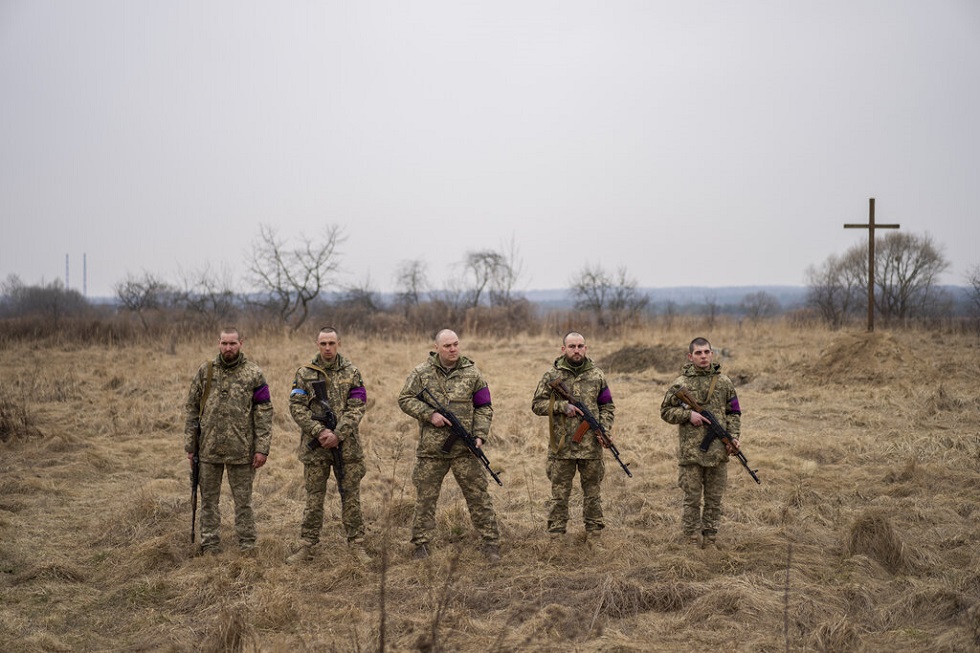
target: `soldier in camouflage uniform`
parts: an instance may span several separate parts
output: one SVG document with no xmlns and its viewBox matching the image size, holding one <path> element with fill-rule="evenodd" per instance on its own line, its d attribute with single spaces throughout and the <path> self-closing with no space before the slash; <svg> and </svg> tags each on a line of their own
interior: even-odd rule
<svg viewBox="0 0 980 653">
<path fill-rule="evenodd" d="M 713 354 L 710 343 L 705 338 L 696 338 L 689 344 L 688 363 L 668 390 L 661 406 L 661 417 L 666 422 L 679 425 L 679 485 L 683 492 L 682 536 L 685 541 L 702 546 L 715 546 L 721 513 L 722 498 L 727 485 L 728 458 L 736 449 L 727 450 L 720 440 L 714 439 L 706 452 L 699 449 L 709 423 L 707 419 L 678 400 L 674 393 L 682 386 L 686 386 L 699 403 L 713 414 L 732 436 L 737 448 L 740 431 L 740 407 L 734 385 L 730 379 L 719 371 L 720 365 L 712 362 Z"/>
<path fill-rule="evenodd" d="M 253 477 L 257 470 L 265 464 L 270 449 L 273 408 L 269 389 L 261 369 L 241 352 L 243 340 L 237 328 L 229 327 L 221 331 L 219 341 L 219 355 L 199 368 L 191 384 L 186 404 L 185 451 L 190 461 L 197 452 L 200 463 L 200 487 L 202 504 L 200 521 L 201 553 L 212 553 L 218 551 L 220 524 L 219 500 L 223 474 L 226 470 L 235 506 L 235 527 L 239 548 L 247 554 L 253 554 L 256 543 L 256 529 L 251 503 Z"/>
<path fill-rule="evenodd" d="M 532 411 L 537 415 L 548 416 L 550 441 L 547 464 L 547 475 L 552 484 L 552 489 L 547 524 L 547 528 L 552 537 L 559 538 L 565 534 L 569 515 L 568 503 L 575 474 L 578 470 L 583 496 L 583 516 L 587 542 L 592 546 L 599 546 L 599 534 L 605 526 L 601 503 L 601 482 L 604 476 L 604 466 L 602 446 L 582 420 L 582 412 L 556 394 L 548 384 L 555 380 L 562 380 L 572 397 L 583 403 L 606 430 L 610 437 L 615 415 L 615 406 L 604 374 L 587 355 L 585 338 L 577 332 L 569 332 L 562 340 L 561 355 L 544 375 L 537 387 L 532 402 Z"/>
<path fill-rule="evenodd" d="M 427 388 L 441 405 L 452 413 L 476 440 L 478 447 L 488 440 L 493 412 L 489 388 L 481 372 L 471 360 L 460 355 L 459 339 L 453 331 L 445 329 L 436 334 L 434 352 L 410 373 L 399 396 L 399 405 L 403 412 L 418 420 L 420 431 L 413 480 L 417 492 L 411 542 L 416 546 L 414 557 L 423 558 L 428 555 L 436 525 L 435 512 L 443 480 L 450 469 L 464 496 L 473 524 L 482 539 L 481 550 L 490 562 L 499 560 L 499 533 L 495 513 L 487 487 L 488 479 L 480 462 L 460 439 L 455 442 L 448 453 L 442 451 L 443 444 L 450 435 L 450 422 L 430 405 L 420 400 L 419 393 Z"/>
<path fill-rule="evenodd" d="M 290 564 L 312 558 L 319 541 L 322 525 L 327 481 L 334 464 L 334 454 L 338 447 L 341 453 L 343 479 L 340 484 L 342 520 L 348 544 L 358 560 L 365 563 L 371 560 L 364 549 L 365 529 L 360 506 L 360 483 L 366 472 L 363 451 L 359 437 L 359 425 L 366 407 L 366 391 L 359 370 L 339 352 L 340 336 L 333 327 L 322 327 L 317 335 L 318 355 L 309 363 L 298 368 L 289 398 L 290 414 L 300 429 L 298 456 L 304 467 L 306 501 L 300 535 L 300 547 L 286 560 Z M 328 403 L 338 422 L 332 430 L 316 419 L 323 416 L 312 385 L 316 380 L 325 380 Z M 314 439 L 319 444 L 312 449 L 308 446 Z"/>
</svg>

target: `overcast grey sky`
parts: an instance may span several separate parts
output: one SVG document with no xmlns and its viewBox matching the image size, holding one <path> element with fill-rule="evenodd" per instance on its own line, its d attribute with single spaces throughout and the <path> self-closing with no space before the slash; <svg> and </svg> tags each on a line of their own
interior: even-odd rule
<svg viewBox="0 0 980 653">
<path fill-rule="evenodd" d="M 876 197 L 876 221 L 935 238 L 953 264 L 942 282 L 962 285 L 964 272 L 980 261 L 980 4 L 977 0 L 673 1 L 315 2 L 72 0 L 0 0 L 0 280 L 14 273 L 29 283 L 65 278 L 65 254 L 71 257 L 70 285 L 81 290 L 83 253 L 87 255 L 89 296 L 112 295 L 112 285 L 144 270 L 171 280 L 205 266 L 238 274 L 262 223 L 273 225 L 283 237 L 316 236 L 327 223 L 343 226 L 342 271 L 333 281 L 390 290 L 398 261 L 424 258 L 431 282 L 440 287 L 467 250 L 502 247 L 513 238 L 524 264 L 523 289 L 561 288 L 586 264 L 626 268 L 641 286 L 803 284 L 805 268 L 866 239 L 866 232 L 842 229 L 845 222 L 866 222 L 869 197 Z"/>
</svg>

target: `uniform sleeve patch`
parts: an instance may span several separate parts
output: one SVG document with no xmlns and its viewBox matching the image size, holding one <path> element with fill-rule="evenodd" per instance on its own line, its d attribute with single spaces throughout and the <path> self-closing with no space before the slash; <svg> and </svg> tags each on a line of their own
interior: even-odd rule
<svg viewBox="0 0 980 653">
<path fill-rule="evenodd" d="M 358 400 L 366 404 L 366 389 L 362 386 L 357 387 L 353 388 L 349 391 L 348 398 L 351 399 Z"/>
<path fill-rule="evenodd" d="M 597 398 L 597 405 L 603 405 L 612 403 L 613 399 L 611 393 L 607 385 L 600 392 Z"/>
<path fill-rule="evenodd" d="M 491 398 L 488 386 L 485 386 L 473 394 L 472 401 L 474 407 L 477 408 L 491 404 Z"/>
<path fill-rule="evenodd" d="M 253 404 L 262 404 L 271 401 L 271 394 L 267 384 L 263 384 L 253 391 Z"/>
</svg>

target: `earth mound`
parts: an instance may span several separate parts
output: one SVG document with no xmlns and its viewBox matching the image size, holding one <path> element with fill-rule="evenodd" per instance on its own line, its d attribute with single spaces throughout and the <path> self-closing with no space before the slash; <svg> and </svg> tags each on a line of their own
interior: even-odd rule
<svg viewBox="0 0 980 653">
<path fill-rule="evenodd" d="M 886 332 L 843 333 L 820 353 L 819 357 L 808 369 L 808 376 L 830 382 L 842 381 L 882 383 L 891 381 L 921 379 L 934 374 L 934 369 L 915 354 L 911 347 Z"/>
<path fill-rule="evenodd" d="M 650 347 L 636 345 L 623 348 L 597 361 L 597 365 L 606 372 L 617 373 L 637 373 L 652 368 L 657 371 L 664 372 L 678 371 L 686 361 L 684 354 L 682 349 L 661 344 Z"/>
</svg>

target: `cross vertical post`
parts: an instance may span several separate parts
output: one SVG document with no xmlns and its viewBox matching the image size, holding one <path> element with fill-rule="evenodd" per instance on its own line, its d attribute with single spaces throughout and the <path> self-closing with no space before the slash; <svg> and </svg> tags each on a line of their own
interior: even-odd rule
<svg viewBox="0 0 980 653">
<path fill-rule="evenodd" d="M 900 224 L 875 224 L 875 198 L 869 198 L 869 221 L 867 224 L 845 223 L 843 228 L 859 228 L 868 229 L 869 237 L 868 298 L 868 315 L 867 332 L 874 332 L 874 297 L 875 275 L 875 228 L 881 228 L 896 229 L 900 228 Z"/>
</svg>

